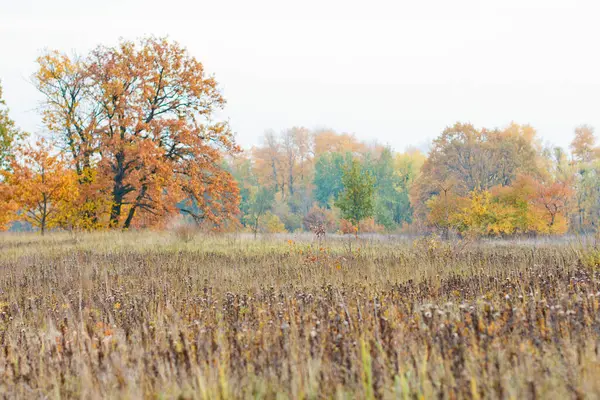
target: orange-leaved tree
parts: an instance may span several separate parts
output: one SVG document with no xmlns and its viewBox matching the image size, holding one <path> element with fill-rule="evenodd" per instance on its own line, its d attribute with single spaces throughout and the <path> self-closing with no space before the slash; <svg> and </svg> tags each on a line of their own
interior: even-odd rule
<svg viewBox="0 0 600 400">
<path fill-rule="evenodd" d="M 11 192 L 11 188 L 3 179 L 0 183 L 0 231 L 3 231 L 9 228 L 11 222 L 12 222 L 16 219 L 17 215 L 18 206 L 12 197 Z M 4 176 L 8 172 L 4 171 L 0 174 Z"/>
<path fill-rule="evenodd" d="M 40 140 L 34 145 L 25 145 L 18 149 L 17 155 L 11 162 L 10 171 L 3 171 L 4 179 L 3 195 L 4 201 L 9 202 L 16 211 L 15 219 L 27 221 L 40 230 L 43 236 L 47 229 L 62 225 L 69 217 L 71 210 L 71 205 L 78 196 L 76 175 L 60 153 L 56 153 L 51 145 L 46 140 Z"/>
<path fill-rule="evenodd" d="M 14 151 L 16 143 L 25 135 L 17 129 L 14 122 L 9 116 L 9 111 L 3 98 L 3 92 L 1 82 L 0 83 L 0 171 L 5 171 L 9 170 L 11 161 L 14 157 Z M 16 208 L 16 204 L 10 199 L 8 187 L 0 174 L 0 230 L 4 230 L 14 218 Z"/>
<path fill-rule="evenodd" d="M 100 203 L 110 202 L 110 209 L 92 217 L 106 222 L 109 227 L 160 226 L 179 211 L 198 221 L 219 225 L 238 212 L 238 188 L 230 174 L 222 168 L 223 154 L 236 154 L 239 150 L 227 122 L 215 120 L 215 113 L 226 104 L 214 78 L 205 73 L 203 65 L 178 44 L 163 39 L 147 38 L 137 42 L 123 41 L 116 47 L 98 47 L 85 58 L 72 59 L 63 54 L 49 53 L 39 59 L 40 68 L 34 79 L 40 91 L 46 96 L 45 109 L 46 124 L 61 141 L 75 164 L 82 183 L 92 181 L 98 190 L 90 191 L 100 198 Z M 84 176 L 86 169 L 94 169 L 95 173 Z"/>
<path fill-rule="evenodd" d="M 549 233 L 565 233 L 568 229 L 568 224 L 566 216 L 570 200 L 573 198 L 574 194 L 571 183 L 567 181 L 557 181 L 548 183 L 537 182 L 536 189 L 536 196 L 534 201 L 537 206 L 544 210 L 546 222 L 548 227 Z"/>
</svg>

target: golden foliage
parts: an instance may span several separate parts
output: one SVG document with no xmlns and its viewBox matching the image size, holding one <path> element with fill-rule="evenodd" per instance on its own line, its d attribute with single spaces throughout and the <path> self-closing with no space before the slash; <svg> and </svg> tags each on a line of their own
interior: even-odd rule
<svg viewBox="0 0 600 400">
<path fill-rule="evenodd" d="M 17 211 L 13 218 L 24 220 L 39 228 L 42 234 L 48 229 L 62 225 L 70 218 L 73 210 L 71 206 L 78 196 L 77 177 L 73 170 L 69 169 L 67 164 L 60 154 L 52 154 L 53 148 L 46 140 L 40 140 L 34 145 L 26 145 L 19 149 L 19 154 L 11 163 L 10 171 L 3 171 L 4 179 L 3 197 L 5 202 L 12 204 L 12 208 Z"/>
</svg>

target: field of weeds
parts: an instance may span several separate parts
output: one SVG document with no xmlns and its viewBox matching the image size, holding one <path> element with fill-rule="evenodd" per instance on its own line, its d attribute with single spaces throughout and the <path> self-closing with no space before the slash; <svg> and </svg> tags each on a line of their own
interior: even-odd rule
<svg viewBox="0 0 600 400">
<path fill-rule="evenodd" d="M 498 245 L 491 243 L 443 243 L 433 239 L 406 241 L 332 238 L 319 241 L 309 237 L 278 237 L 254 239 L 239 236 L 183 237 L 167 233 L 103 233 L 84 235 L 4 235 L 0 237 L 0 396 L 7 398 L 170 398 L 193 399 L 265 398 L 366 398 L 518 398 L 600 398 L 600 253 L 590 244 L 558 243 Z"/>
</svg>

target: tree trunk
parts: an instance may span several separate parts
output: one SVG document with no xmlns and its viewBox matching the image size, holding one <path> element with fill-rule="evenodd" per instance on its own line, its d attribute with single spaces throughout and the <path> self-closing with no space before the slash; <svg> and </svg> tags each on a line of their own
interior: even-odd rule
<svg viewBox="0 0 600 400">
<path fill-rule="evenodd" d="M 125 189 L 123 185 L 124 175 L 124 152 L 119 152 L 116 156 L 116 165 L 112 168 L 115 173 L 114 178 L 112 196 L 113 204 L 111 208 L 110 220 L 109 227 L 118 227 L 123 202 L 125 194 Z"/>
<path fill-rule="evenodd" d="M 133 205 L 130 210 L 129 209 L 128 215 L 124 224 L 123 229 L 129 229 L 130 226 L 136 210 L 136 205 Z"/>
<path fill-rule="evenodd" d="M 259 222 L 259 220 L 260 216 L 257 216 L 256 220 L 255 218 L 254 230 L 253 228 L 254 232 L 254 239 L 258 238 L 257 237 L 257 233 Z"/>
<path fill-rule="evenodd" d="M 94 182 L 89 173 L 92 169 L 90 161 L 91 156 L 89 150 L 84 153 L 83 169 L 78 173 L 79 177 L 78 181 L 81 186 L 89 185 Z M 98 216 L 95 207 L 91 210 L 86 208 L 82 215 L 85 220 L 91 221 L 93 227 L 95 227 L 98 222 Z M 93 200 L 86 196 L 83 203 L 93 204 Z M 82 167 L 77 167 L 78 171 Z"/>
<path fill-rule="evenodd" d="M 110 221 L 109 225 L 113 228 L 118 227 L 120 219 L 123 197 L 113 190 L 113 204 L 111 208 Z"/>
<path fill-rule="evenodd" d="M 44 202 L 43 205 L 42 215 L 41 219 L 40 224 L 41 235 L 44 236 L 45 234 L 46 227 L 47 209 L 47 200 L 46 195 L 44 192 L 43 197 Z"/>
</svg>

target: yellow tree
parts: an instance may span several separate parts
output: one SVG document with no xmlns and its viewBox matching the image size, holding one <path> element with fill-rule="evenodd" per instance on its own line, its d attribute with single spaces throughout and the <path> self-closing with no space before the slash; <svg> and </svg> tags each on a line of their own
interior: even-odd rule
<svg viewBox="0 0 600 400">
<path fill-rule="evenodd" d="M 417 149 L 413 148 L 409 148 L 403 153 L 397 153 L 394 158 L 394 164 L 395 174 L 399 176 L 404 181 L 410 186 L 419 176 L 422 168 L 427 158 L 427 156 Z"/>
<path fill-rule="evenodd" d="M 474 233 L 480 235 L 508 235 L 524 233 L 545 234 L 563 234 L 568 228 L 565 216 L 568 202 L 572 194 L 572 190 L 567 182 L 556 182 L 545 184 L 525 175 L 519 175 L 512 186 L 505 187 L 499 186 L 490 191 L 473 190 L 460 209 L 452 213 L 450 217 L 451 224 L 461 233 Z"/>
<path fill-rule="evenodd" d="M 260 177 L 260 183 L 273 189 L 274 193 L 281 193 L 281 197 L 285 199 L 293 197 L 299 189 L 304 189 L 310 185 L 314 168 L 314 156 L 313 135 L 308 129 L 301 127 L 294 127 L 283 131 L 278 135 L 271 130 L 266 131 L 262 139 L 262 145 L 253 148 L 252 153 L 254 160 L 254 168 L 256 175 Z"/>
<path fill-rule="evenodd" d="M 559 183 L 546 185 L 532 177 L 524 174 L 519 174 L 511 186 L 499 186 L 492 189 L 492 193 L 498 203 L 511 209 L 509 217 L 514 229 L 514 233 L 556 234 L 565 232 L 567 226 L 564 218 L 567 202 L 570 197 L 570 188 Z"/>
<path fill-rule="evenodd" d="M 573 158 L 578 162 L 583 163 L 587 163 L 593 160 L 597 153 L 595 146 L 596 142 L 596 138 L 594 134 L 594 128 L 588 125 L 580 125 L 575 130 L 575 134 L 570 146 L 572 151 Z"/>
<path fill-rule="evenodd" d="M 73 207 L 73 212 L 70 223 L 78 228 L 91 229 L 101 226 L 103 222 L 100 217 L 110 206 L 111 200 L 99 184 L 96 164 L 98 159 L 95 155 L 99 150 L 99 125 L 103 118 L 101 105 L 92 97 L 93 82 L 84 59 L 68 56 L 55 51 L 51 51 L 38 58 L 39 69 L 33 77 L 33 82 L 46 99 L 42 106 L 42 115 L 44 124 L 68 156 L 78 176 L 78 187 L 79 197 Z"/>
<path fill-rule="evenodd" d="M 463 201 L 463 207 L 451 215 L 450 220 L 460 233 L 471 234 L 478 236 L 483 235 L 510 235 L 515 233 L 515 227 L 512 220 L 514 209 L 508 205 L 498 202 L 492 195 L 490 191 L 482 191 L 474 190 L 469 194 L 468 199 Z"/>
<path fill-rule="evenodd" d="M 39 229 L 43 235 L 47 230 L 60 225 L 69 218 L 70 209 L 71 205 L 78 195 L 77 188 L 77 177 L 74 171 L 69 168 L 63 157 L 59 154 L 53 154 L 52 146 L 44 140 L 39 140 L 35 146 L 27 145 L 21 148 L 11 163 L 11 170 L 3 172 L 4 178 L 4 200 L 14 204 L 18 214 L 17 218 L 28 222 Z"/>
<path fill-rule="evenodd" d="M 455 183 L 450 178 L 449 180 L 437 182 L 436 188 L 438 192 L 425 201 L 423 205 L 427 211 L 427 224 L 441 231 L 444 237 L 448 238 L 451 230 L 456 227 L 454 223 L 453 215 L 463 208 L 467 199 L 456 194 L 454 189 Z"/>
<path fill-rule="evenodd" d="M 282 134 L 283 139 L 282 141 L 286 164 L 289 176 L 288 181 L 288 187 L 290 191 L 290 195 L 293 195 L 297 187 L 305 187 L 310 184 L 312 179 L 311 175 L 314 169 L 313 154 L 313 135 L 308 129 L 301 127 L 293 127 Z"/>
<path fill-rule="evenodd" d="M 317 158 L 321 155 L 328 152 L 333 153 L 344 153 L 348 152 L 353 153 L 362 153 L 366 151 L 366 146 L 356 139 L 355 135 L 345 133 L 339 134 L 331 130 L 321 130 L 314 133 L 314 157 Z"/>
<path fill-rule="evenodd" d="M 411 201 L 414 207 L 416 220 L 427 221 L 428 210 L 425 206 L 431 197 L 443 195 L 444 185 L 439 184 L 449 181 L 453 182 L 452 191 L 455 196 L 466 198 L 473 190 L 488 190 L 498 185 L 510 186 L 520 172 L 536 176 L 540 174 L 540 163 L 539 158 L 541 149 L 535 137 L 535 130 L 527 125 L 510 124 L 505 130 L 477 128 L 470 124 L 458 123 L 445 129 L 433 143 L 432 148 L 411 191 Z"/>
<path fill-rule="evenodd" d="M 283 164 L 283 153 L 281 149 L 281 145 L 274 131 L 268 129 L 263 136 L 263 145 L 252 148 L 252 155 L 254 162 L 253 168 L 255 173 L 258 178 L 261 185 L 269 187 L 276 193 L 281 192 L 285 192 L 286 182 Z"/>
</svg>

